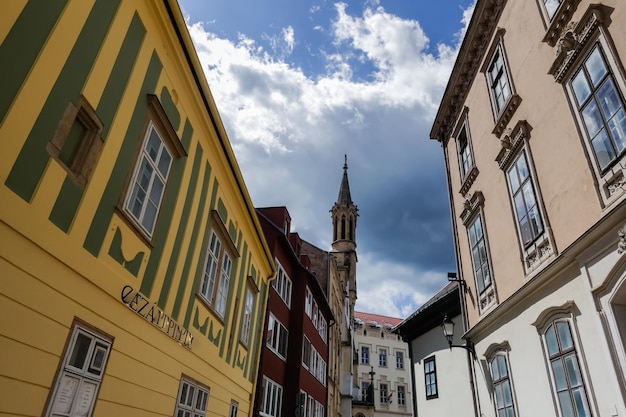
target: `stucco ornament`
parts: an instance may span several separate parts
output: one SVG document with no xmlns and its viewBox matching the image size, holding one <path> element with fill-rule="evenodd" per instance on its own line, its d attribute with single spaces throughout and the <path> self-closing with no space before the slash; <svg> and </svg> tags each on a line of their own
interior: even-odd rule
<svg viewBox="0 0 626 417">
<path fill-rule="evenodd" d="M 567 53 L 578 48 L 580 44 L 576 34 L 575 29 L 579 23 L 575 21 L 572 21 L 565 27 L 558 41 L 557 56 L 564 52 Z"/>
<path fill-rule="evenodd" d="M 626 223 L 625 225 L 621 227 L 618 231 L 619 240 L 618 243 L 618 247 L 617 251 L 620 255 L 626 252 Z"/>
</svg>

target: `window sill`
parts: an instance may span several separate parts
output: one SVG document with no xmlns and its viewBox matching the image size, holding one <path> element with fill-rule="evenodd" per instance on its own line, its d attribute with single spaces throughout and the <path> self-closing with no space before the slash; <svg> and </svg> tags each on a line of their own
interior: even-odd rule
<svg viewBox="0 0 626 417">
<path fill-rule="evenodd" d="M 479 310 L 481 315 L 488 313 L 491 309 L 497 305 L 497 302 L 494 288 L 492 283 L 490 288 L 486 290 L 483 294 L 479 296 Z"/>
<path fill-rule="evenodd" d="M 532 244 L 528 248 L 524 250 L 524 265 L 527 276 L 536 270 L 550 258 L 554 255 L 554 251 L 553 246 L 546 231 L 545 230 L 543 236 L 541 236 Z"/>
<path fill-rule="evenodd" d="M 561 34 L 569 22 L 578 5 L 581 0 L 564 0 L 555 13 L 550 22 L 549 20 L 549 16 L 543 16 L 549 23 L 546 34 L 542 40 L 542 41 L 547 43 L 551 46 L 554 47 L 558 41 Z"/>
<path fill-rule="evenodd" d="M 497 117 L 495 125 L 492 133 L 499 139 L 511 120 L 522 100 L 518 94 L 512 94 L 508 99 L 505 105 Z"/>
<path fill-rule="evenodd" d="M 146 245 L 151 249 L 154 247 L 151 241 L 151 237 L 142 229 L 138 226 L 136 221 L 120 206 L 115 207 L 115 212 L 118 216 Z"/>
<path fill-rule="evenodd" d="M 214 317 L 220 324 L 224 325 L 224 318 L 221 316 L 219 314 L 215 309 L 202 294 L 198 293 L 196 295 L 196 299 L 210 312 L 211 312 Z"/>
</svg>

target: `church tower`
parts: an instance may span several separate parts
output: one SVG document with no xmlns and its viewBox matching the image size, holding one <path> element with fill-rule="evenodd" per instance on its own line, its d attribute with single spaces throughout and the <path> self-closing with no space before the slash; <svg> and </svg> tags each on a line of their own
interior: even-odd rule
<svg viewBox="0 0 626 417">
<path fill-rule="evenodd" d="M 336 358 L 329 357 L 329 387 L 328 417 L 352 417 L 352 398 L 359 393 L 355 388 L 353 376 L 353 359 L 354 351 L 353 340 L 354 306 L 357 298 L 356 279 L 356 265 L 357 261 L 356 246 L 356 231 L 358 212 L 358 207 L 352 202 L 347 172 L 348 168 L 346 155 L 344 163 L 342 179 L 337 200 L 331 210 L 333 233 L 332 249 L 330 253 L 330 281 L 329 302 L 337 323 L 331 327 L 329 351 L 339 353 Z"/>
</svg>

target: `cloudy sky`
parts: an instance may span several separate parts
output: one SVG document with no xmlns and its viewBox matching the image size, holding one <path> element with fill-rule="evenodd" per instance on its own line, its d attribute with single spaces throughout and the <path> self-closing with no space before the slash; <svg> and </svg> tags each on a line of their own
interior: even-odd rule
<svg viewBox="0 0 626 417">
<path fill-rule="evenodd" d="M 343 2 L 320 0 L 179 0 L 210 86 L 255 206 L 287 206 L 292 218 L 292 229 L 308 242 L 329 251 L 332 238 L 330 210 L 337 198 L 346 153 L 351 194 L 360 211 L 357 227 L 357 310 L 400 318 L 408 316 L 446 283 L 446 274 L 455 267 L 442 149 L 436 141 L 429 140 L 429 131 L 470 15 L 473 0 L 350 0 Z"/>
</svg>

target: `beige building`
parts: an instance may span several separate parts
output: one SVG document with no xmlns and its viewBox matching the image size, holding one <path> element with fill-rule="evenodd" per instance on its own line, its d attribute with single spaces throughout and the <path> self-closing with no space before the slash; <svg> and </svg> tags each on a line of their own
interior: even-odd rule
<svg viewBox="0 0 626 417">
<path fill-rule="evenodd" d="M 354 371 L 353 415 L 357 417 L 412 417 L 412 395 L 411 366 L 409 358 L 409 345 L 402 340 L 398 334 L 392 333 L 392 329 L 400 323 L 401 319 L 355 311 L 354 316 L 355 323 L 354 344 L 357 354 Z"/>
<path fill-rule="evenodd" d="M 464 337 L 475 344 L 477 358 L 470 361 L 474 375 L 477 416 L 626 416 L 626 349 L 626 178 L 626 114 L 625 110 L 626 4 L 621 0 L 595 2 L 579 0 L 478 0 L 430 135 L 443 145 L 449 188 L 459 276 L 467 284 L 464 301 L 467 331 Z"/>
</svg>

